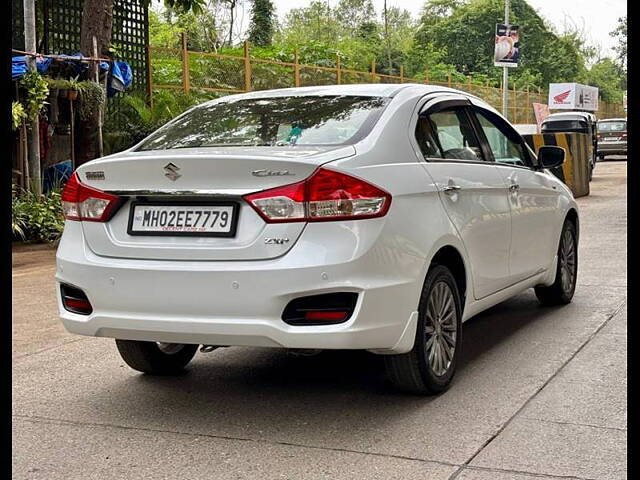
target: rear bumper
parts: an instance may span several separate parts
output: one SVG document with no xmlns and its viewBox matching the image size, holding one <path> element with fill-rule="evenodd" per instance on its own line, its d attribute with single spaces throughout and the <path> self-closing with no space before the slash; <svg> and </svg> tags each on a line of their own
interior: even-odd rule
<svg viewBox="0 0 640 480">
<path fill-rule="evenodd" d="M 605 143 L 601 142 L 602 143 L 598 143 L 597 152 L 599 155 L 604 154 L 622 154 L 627 155 L 627 146 L 626 142 L 622 143 L 615 143 L 613 142 L 609 143 Z"/>
<path fill-rule="evenodd" d="M 132 260 L 100 257 L 91 252 L 84 241 L 80 225 L 69 221 L 57 252 L 57 282 L 72 284 L 85 292 L 93 307 L 93 313 L 87 316 L 68 312 L 57 294 L 61 319 L 67 331 L 78 334 L 136 340 L 218 345 L 236 345 L 268 347 L 377 350 L 381 353 L 401 353 L 412 348 L 415 333 L 415 315 L 425 267 L 424 259 L 394 251 L 391 256 L 388 246 L 354 244 L 355 248 L 344 262 L 345 250 L 319 247 L 318 242 L 305 241 L 305 232 L 287 255 L 273 260 L 246 262 Z M 289 301 L 296 297 L 342 291 L 358 292 L 359 296 L 353 316 L 343 324 L 318 326 L 291 326 L 281 320 L 282 312 Z M 340 232 L 336 230 L 328 235 L 340 241 Z M 320 238 L 317 233 L 307 232 L 312 239 Z M 310 225 L 309 231 L 322 226 Z"/>
</svg>

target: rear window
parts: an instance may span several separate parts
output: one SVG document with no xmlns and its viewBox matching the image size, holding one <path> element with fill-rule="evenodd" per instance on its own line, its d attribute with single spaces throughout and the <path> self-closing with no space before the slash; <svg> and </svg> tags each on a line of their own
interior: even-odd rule
<svg viewBox="0 0 640 480">
<path fill-rule="evenodd" d="M 577 120 L 558 120 L 554 121 L 550 121 L 542 125 L 542 131 L 556 131 L 579 130 L 586 130 L 588 127 L 587 123 Z"/>
<path fill-rule="evenodd" d="M 626 131 L 626 122 L 599 122 L 597 128 L 599 132 L 609 132 Z"/>
<path fill-rule="evenodd" d="M 158 150 L 197 147 L 232 146 L 338 145 L 355 143 L 368 133 L 390 99 L 386 97 L 340 96 L 293 96 L 287 97 L 245 99 L 200 106 L 164 126 L 144 140 L 137 150 Z"/>
</svg>

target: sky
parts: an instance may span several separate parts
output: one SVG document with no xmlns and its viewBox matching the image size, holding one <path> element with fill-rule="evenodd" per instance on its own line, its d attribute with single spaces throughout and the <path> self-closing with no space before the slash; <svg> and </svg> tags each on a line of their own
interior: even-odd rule
<svg viewBox="0 0 640 480">
<path fill-rule="evenodd" d="M 618 18 L 627 14 L 627 0 L 526 0 L 544 18 L 558 30 L 562 32 L 565 22 L 565 18 L 569 17 L 577 27 L 584 30 L 591 44 L 601 46 L 603 55 L 614 55 L 612 48 L 616 43 L 615 39 L 609 36 L 609 32 L 613 31 L 617 25 Z M 387 7 L 396 6 L 410 11 L 416 19 L 419 15 L 425 0 L 387 0 Z M 273 0 L 279 18 L 283 18 L 291 8 L 302 7 L 309 4 L 311 0 Z M 383 0 L 373 0 L 376 11 L 380 13 L 383 7 Z M 339 0 L 327 0 L 331 6 L 335 6 Z M 524 36 L 526 34 L 526 26 L 522 26 Z M 526 48 L 526 39 L 525 43 L 522 47 Z"/>
</svg>

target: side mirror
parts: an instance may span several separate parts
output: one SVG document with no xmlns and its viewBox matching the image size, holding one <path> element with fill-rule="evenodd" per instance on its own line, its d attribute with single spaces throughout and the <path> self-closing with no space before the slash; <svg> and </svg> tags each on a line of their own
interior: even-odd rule
<svg viewBox="0 0 640 480">
<path fill-rule="evenodd" d="M 540 146 L 537 156 L 539 164 L 541 168 L 553 168 L 561 166 L 565 160 L 565 152 L 564 148 L 555 146 Z"/>
</svg>

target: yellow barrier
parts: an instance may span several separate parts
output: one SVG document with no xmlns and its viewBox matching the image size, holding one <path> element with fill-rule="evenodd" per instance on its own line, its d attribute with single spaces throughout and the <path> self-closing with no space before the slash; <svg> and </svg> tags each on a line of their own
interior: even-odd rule
<svg viewBox="0 0 640 480">
<path fill-rule="evenodd" d="M 541 134 L 523 135 L 524 139 L 537 154 L 540 147 L 544 145 L 558 146 L 564 148 L 566 152 L 566 158 L 565 163 L 561 166 L 551 171 L 566 184 L 572 191 L 575 197 L 579 197 L 589 195 L 589 181 L 590 159 L 593 154 L 591 139 L 587 134 L 579 133 L 547 133 Z"/>
</svg>

